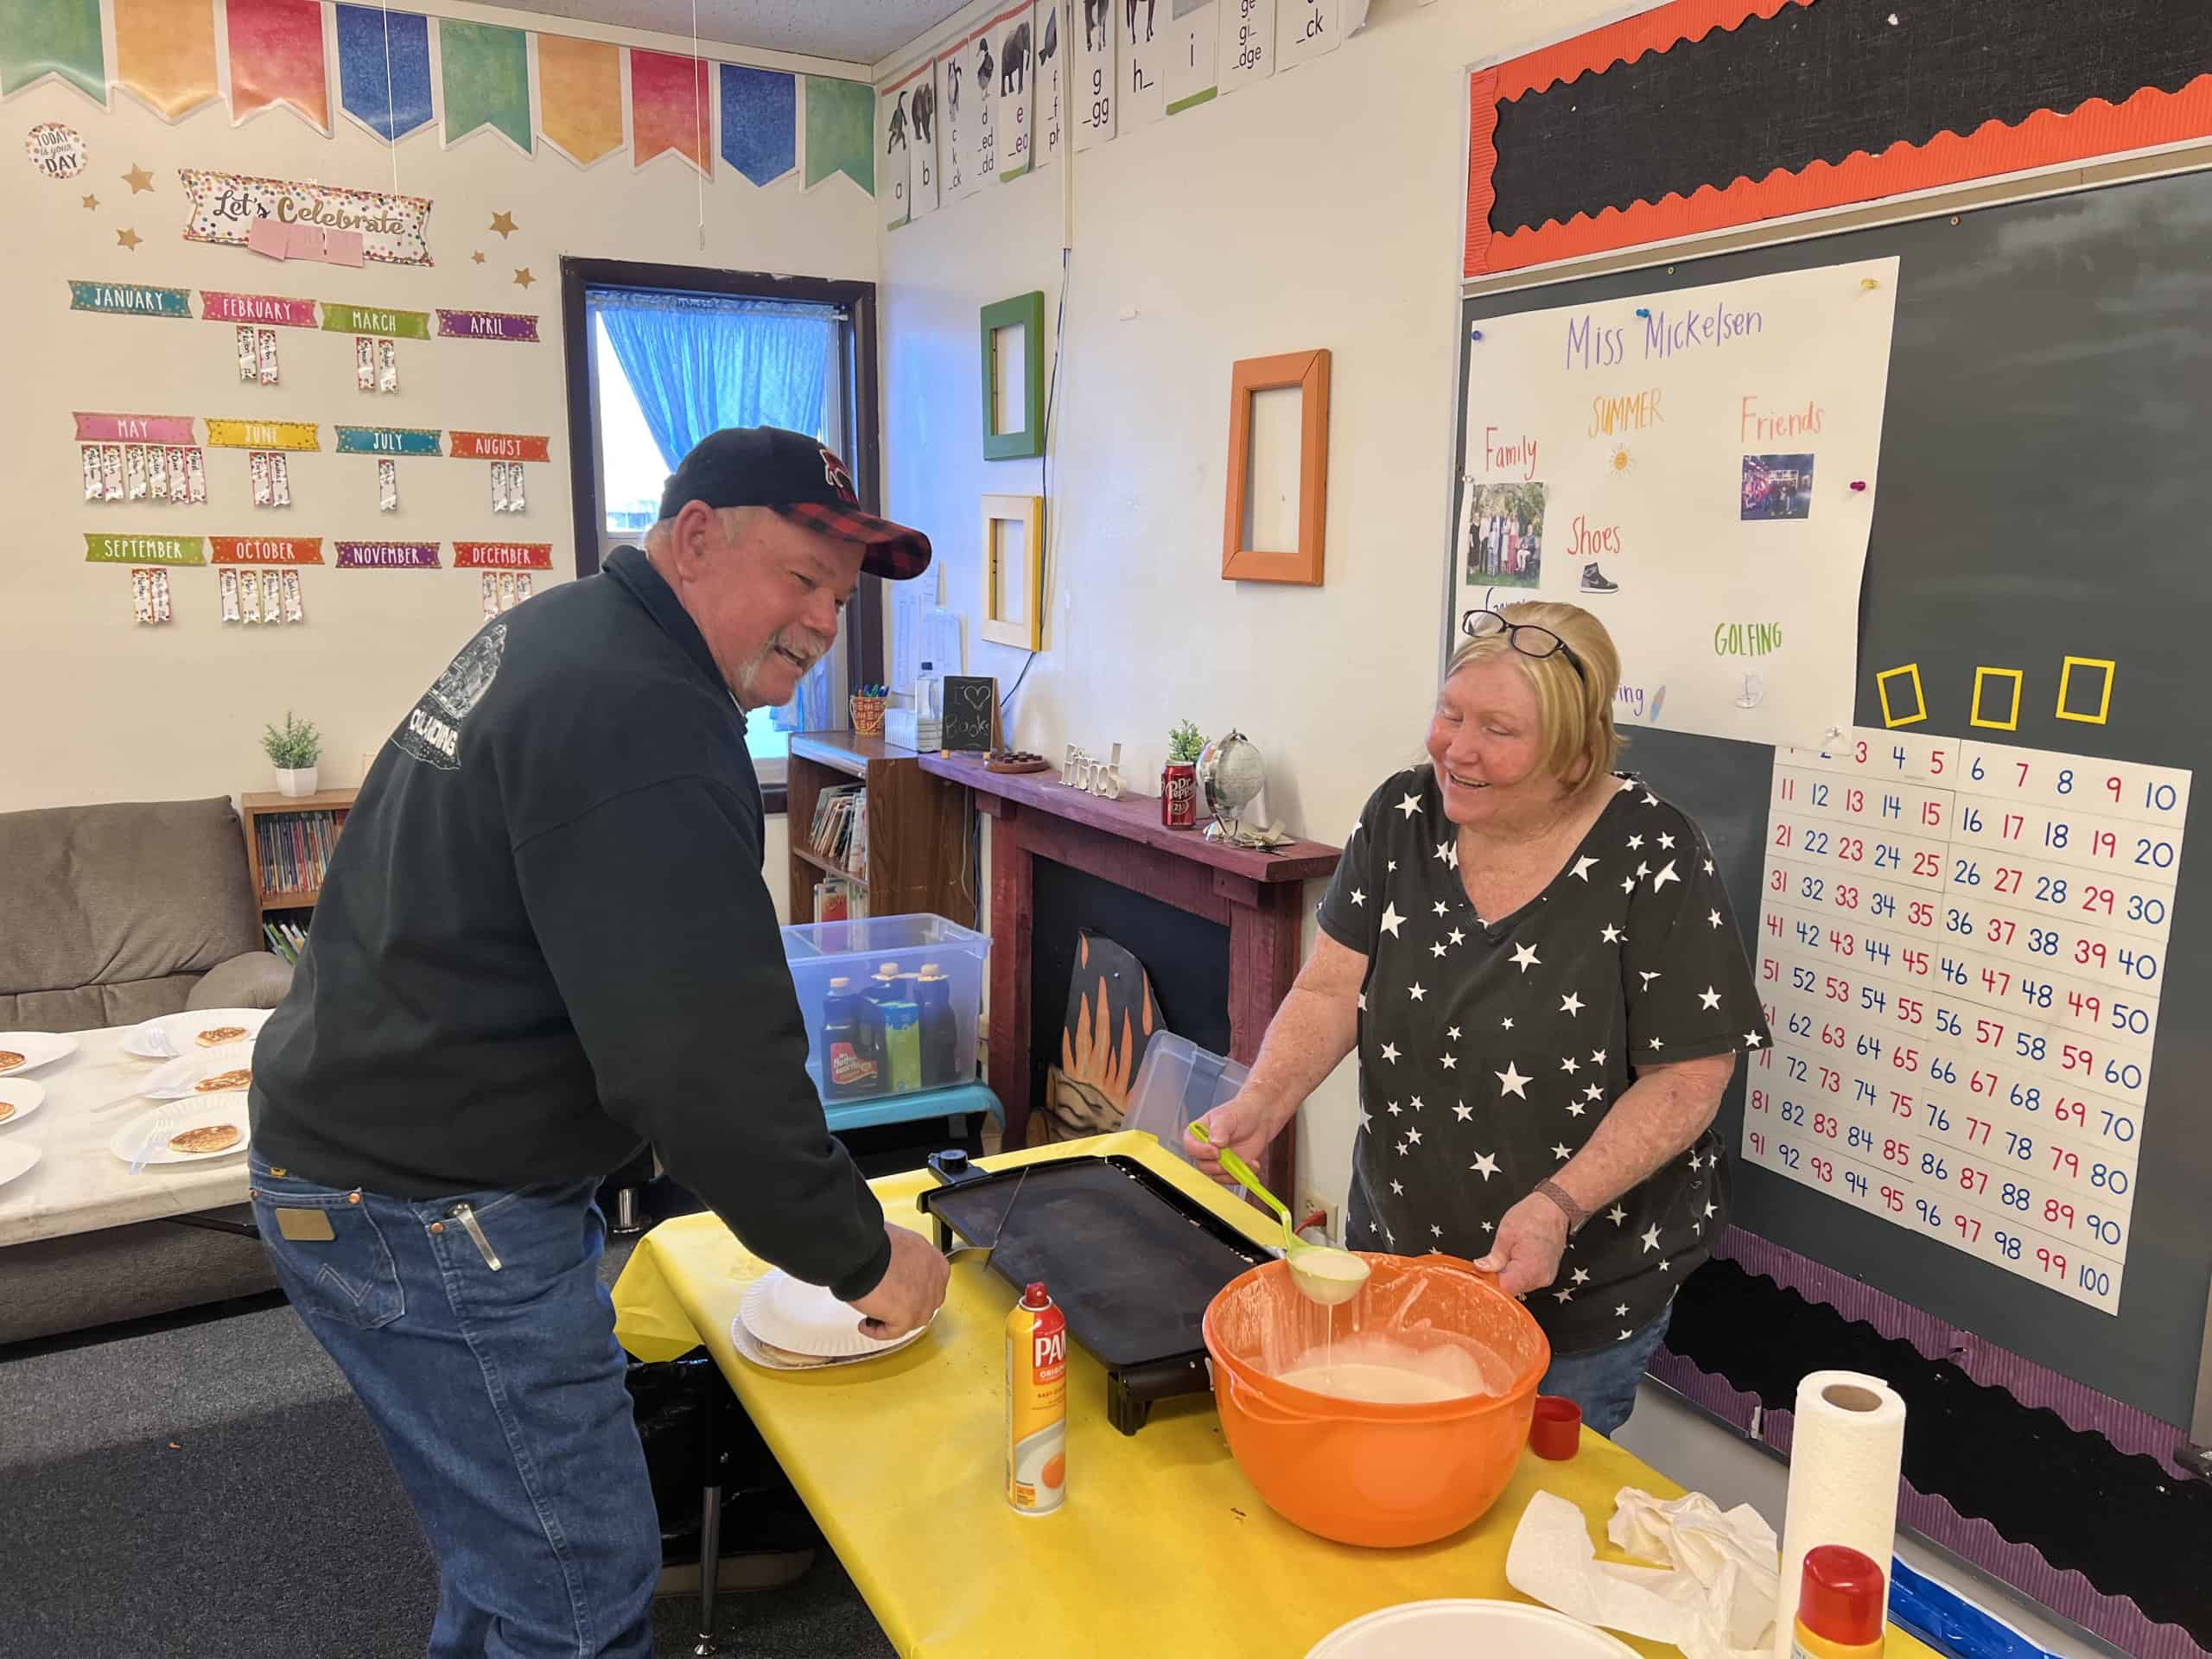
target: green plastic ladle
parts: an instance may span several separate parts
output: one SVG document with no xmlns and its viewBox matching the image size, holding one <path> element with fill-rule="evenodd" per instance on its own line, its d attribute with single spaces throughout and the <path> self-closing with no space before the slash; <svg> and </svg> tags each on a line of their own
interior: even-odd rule
<svg viewBox="0 0 2212 1659">
<path fill-rule="evenodd" d="M 1285 1258 L 1294 1284 L 1307 1299 L 1323 1306 L 1340 1305 L 1355 1298 L 1370 1276 L 1370 1264 L 1351 1251 L 1307 1243 L 1296 1236 L 1291 1211 L 1262 1183 L 1246 1162 L 1233 1151 L 1213 1141 L 1202 1122 L 1193 1122 L 1186 1131 L 1192 1137 L 1215 1149 L 1222 1166 L 1236 1179 L 1274 1210 L 1281 1219 L 1285 1239 Z"/>
</svg>

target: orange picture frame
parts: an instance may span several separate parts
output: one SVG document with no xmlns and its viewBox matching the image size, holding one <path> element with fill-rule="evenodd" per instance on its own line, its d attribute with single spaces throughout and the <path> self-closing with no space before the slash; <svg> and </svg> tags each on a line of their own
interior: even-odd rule
<svg viewBox="0 0 2212 1659">
<path fill-rule="evenodd" d="M 1238 360 L 1233 364 L 1222 570 L 1223 579 L 1317 586 L 1323 583 L 1331 366 L 1331 352 L 1322 349 Z M 1260 391 L 1296 389 L 1301 396 L 1298 546 L 1287 550 L 1245 547 L 1245 519 L 1251 454 L 1253 397 Z"/>
</svg>

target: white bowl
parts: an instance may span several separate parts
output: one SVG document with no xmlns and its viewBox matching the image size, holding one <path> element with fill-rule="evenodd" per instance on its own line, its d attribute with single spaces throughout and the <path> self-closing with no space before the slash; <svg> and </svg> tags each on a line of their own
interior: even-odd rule
<svg viewBox="0 0 2212 1659">
<path fill-rule="evenodd" d="M 1306 1659 L 1637 1659 L 1635 1651 L 1611 1636 L 1553 1611 L 1527 1604 L 1472 1599 L 1427 1600 L 1385 1608 L 1341 1626 L 1309 1651 Z"/>
</svg>

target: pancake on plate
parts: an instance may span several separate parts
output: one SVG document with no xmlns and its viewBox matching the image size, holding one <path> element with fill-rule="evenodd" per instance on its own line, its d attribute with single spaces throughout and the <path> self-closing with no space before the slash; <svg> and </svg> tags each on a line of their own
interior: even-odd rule
<svg viewBox="0 0 2212 1659">
<path fill-rule="evenodd" d="M 4 1100 L 0 1100 L 0 1122 L 5 1122 L 16 1114 L 17 1108 L 14 1103 Z"/>
<path fill-rule="evenodd" d="M 25 1055 L 18 1052 L 0 1050 L 0 1073 L 4 1073 L 20 1067 L 25 1060 Z"/>
<path fill-rule="evenodd" d="M 244 1139 L 243 1131 L 235 1124 L 224 1123 L 188 1128 L 169 1137 L 168 1144 L 172 1149 L 190 1154 L 210 1154 L 223 1151 L 238 1144 Z"/>
<path fill-rule="evenodd" d="M 252 1074 L 250 1068 L 238 1068 L 211 1075 L 194 1084 L 195 1092 L 209 1093 L 243 1089 L 250 1084 Z"/>
<path fill-rule="evenodd" d="M 203 1030 L 197 1034 L 195 1040 L 199 1046 L 211 1048 L 238 1041 L 249 1034 L 246 1027 L 237 1026 L 221 1026 Z"/>
</svg>

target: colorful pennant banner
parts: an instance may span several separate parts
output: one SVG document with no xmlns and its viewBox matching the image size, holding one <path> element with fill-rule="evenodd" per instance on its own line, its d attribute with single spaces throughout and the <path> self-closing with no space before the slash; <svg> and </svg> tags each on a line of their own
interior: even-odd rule
<svg viewBox="0 0 2212 1659">
<path fill-rule="evenodd" d="M 140 443 L 174 447 L 194 446 L 193 417 L 72 411 L 75 424 L 75 438 L 77 442 Z"/>
<path fill-rule="evenodd" d="M 632 48 L 630 51 L 633 167 L 641 167 L 671 150 L 691 162 L 702 174 L 712 175 L 706 146 L 709 123 L 707 64 L 702 60 L 686 56 L 652 52 Z"/>
<path fill-rule="evenodd" d="M 200 565 L 205 563 L 204 538 L 198 535 L 175 536 L 89 533 L 84 535 L 87 563 L 171 565 Z"/>
<path fill-rule="evenodd" d="M 111 0 L 117 45 L 116 82 L 167 121 L 175 122 L 219 99 L 219 87 L 213 9 L 200 0 Z"/>
<path fill-rule="evenodd" d="M 327 137 L 331 133 L 321 5 L 315 0 L 226 0 L 232 124 L 240 124 L 265 109 L 282 104 Z"/>
<path fill-rule="evenodd" d="M 549 460 L 549 436 L 460 431 L 452 431 L 448 453 L 453 458 L 525 461 L 545 461 Z"/>
<path fill-rule="evenodd" d="M 539 339 L 537 315 L 446 309 L 436 310 L 439 336 L 537 342 Z"/>
<path fill-rule="evenodd" d="M 552 566 L 552 543 L 523 543 L 493 542 L 455 542 L 454 569 L 550 569 Z"/>
<path fill-rule="evenodd" d="M 350 117 L 388 143 L 429 124 L 433 118 L 427 20 L 423 16 L 362 5 L 334 4 L 341 108 Z"/>
<path fill-rule="evenodd" d="M 439 23 L 441 72 L 444 106 L 443 143 L 448 146 L 487 126 L 500 133 L 525 155 L 532 153 L 526 31 L 519 29 L 442 17 Z"/>
<path fill-rule="evenodd" d="M 207 537 L 212 548 L 211 563 L 217 565 L 320 565 L 324 563 L 321 537 L 261 536 L 250 537 L 214 535 Z"/>
<path fill-rule="evenodd" d="M 430 338 L 430 314 L 355 305 L 346 302 L 322 302 L 321 306 L 321 327 L 326 331 L 360 334 L 426 340 Z"/>
<path fill-rule="evenodd" d="M 588 167 L 620 149 L 624 138 L 620 48 L 613 44 L 541 34 L 537 39 L 539 129 L 553 149 L 580 167 Z"/>
<path fill-rule="evenodd" d="M 337 454 L 368 454 L 416 457 L 441 455 L 439 429 L 371 427 L 340 424 L 335 427 Z"/>
<path fill-rule="evenodd" d="M 306 300 L 201 290 L 201 316 L 203 320 L 315 328 L 317 325 L 315 302 Z"/>
<path fill-rule="evenodd" d="M 809 188 L 842 170 L 873 196 L 874 190 L 873 124 L 874 97 L 868 82 L 806 76 L 806 153 L 804 185 Z"/>
<path fill-rule="evenodd" d="M 725 64 L 720 67 L 721 131 L 720 151 L 723 161 L 756 186 L 765 185 L 791 171 L 796 166 L 797 77 L 788 73 Z"/>
<path fill-rule="evenodd" d="M 319 428 L 316 423 L 206 417 L 208 448 L 260 450 L 320 451 Z"/>
<path fill-rule="evenodd" d="M 106 65 L 99 0 L 15 0 L 0 28 L 0 96 L 10 96 L 51 76 L 75 87 L 103 108 L 108 104 Z"/>
<path fill-rule="evenodd" d="M 134 315 L 191 320 L 189 289 L 70 280 L 72 309 L 116 315 Z"/>
<path fill-rule="evenodd" d="M 370 542 L 336 542 L 338 568 L 440 569 L 439 543 Z"/>
<path fill-rule="evenodd" d="M 268 219 L 289 227 L 297 226 L 361 233 L 363 257 L 376 264 L 433 264 L 425 239 L 430 199 L 327 187 L 309 181 L 283 181 L 187 168 L 178 171 L 192 213 L 183 234 L 188 239 L 238 246 L 251 246 L 256 221 Z"/>
</svg>

